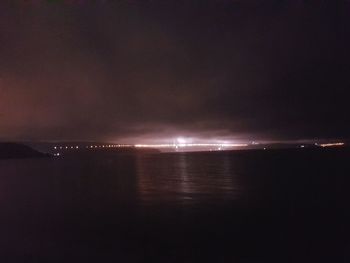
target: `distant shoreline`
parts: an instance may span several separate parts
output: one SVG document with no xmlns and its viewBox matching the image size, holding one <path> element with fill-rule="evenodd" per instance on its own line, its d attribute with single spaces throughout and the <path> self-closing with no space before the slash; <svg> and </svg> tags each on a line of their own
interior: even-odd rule
<svg viewBox="0 0 350 263">
<path fill-rule="evenodd" d="M 3 142 L 1 143 L 0 144 L 0 160 L 5 159 L 20 159 L 33 158 L 37 158 L 50 157 L 50 155 L 49 154 L 45 154 L 34 149 L 24 144 L 19 143 L 7 142 Z"/>
</svg>

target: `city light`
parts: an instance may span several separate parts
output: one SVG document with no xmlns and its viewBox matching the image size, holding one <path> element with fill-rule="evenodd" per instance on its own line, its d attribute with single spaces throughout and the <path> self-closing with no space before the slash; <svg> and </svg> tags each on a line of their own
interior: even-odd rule
<svg viewBox="0 0 350 263">
<path fill-rule="evenodd" d="M 335 143 L 331 143 L 321 144 L 317 144 L 318 146 L 323 147 L 333 147 L 342 146 L 346 145 L 342 142 L 339 142 Z"/>
<path fill-rule="evenodd" d="M 236 144 L 228 143 L 224 144 L 220 143 L 181 143 L 177 144 L 139 144 L 133 145 L 137 148 L 177 148 L 196 147 L 213 147 L 217 148 L 239 147 L 246 147 L 249 145 L 247 144 Z"/>
<path fill-rule="evenodd" d="M 218 151 L 231 148 L 240 147 L 246 147 L 250 144 L 240 143 L 190 143 L 191 140 L 189 140 L 182 138 L 177 138 L 174 143 L 154 144 L 113 144 L 93 145 L 89 145 L 78 147 L 80 146 L 73 145 L 59 146 L 61 147 L 55 146 L 53 148 L 54 150 L 59 149 L 73 150 L 77 150 L 83 148 L 90 150 L 96 149 L 100 149 L 104 148 L 107 150 L 108 148 L 112 149 L 113 148 L 145 148 L 168 149 L 177 149 L 182 148 L 180 149 L 191 148 L 210 148 L 210 151 L 214 149 Z"/>
<path fill-rule="evenodd" d="M 241 148 L 248 147 L 252 145 L 256 145 L 260 143 L 255 142 L 249 143 L 234 143 L 226 141 L 226 142 L 215 140 L 212 142 L 193 142 L 193 139 L 180 137 L 176 137 L 172 143 L 157 143 L 121 144 L 107 144 L 89 145 L 81 146 L 75 145 L 53 146 L 54 150 L 60 149 L 73 150 L 77 150 L 84 149 L 91 150 L 100 149 L 111 150 L 115 148 L 148 148 L 161 149 L 173 151 L 205 151 L 203 150 L 217 151 L 228 150 L 236 148 Z M 314 143 L 314 145 L 322 148 L 329 147 L 338 147 L 346 145 L 344 142 L 335 142 L 333 143 Z M 302 148 L 306 148 L 309 146 L 305 144 L 302 144 L 297 147 Z M 266 150 L 266 147 L 260 148 Z"/>
</svg>

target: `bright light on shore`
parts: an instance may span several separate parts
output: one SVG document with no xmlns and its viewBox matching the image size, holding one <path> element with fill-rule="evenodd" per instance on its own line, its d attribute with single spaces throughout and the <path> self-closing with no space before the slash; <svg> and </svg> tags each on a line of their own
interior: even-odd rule
<svg viewBox="0 0 350 263">
<path fill-rule="evenodd" d="M 237 144 L 227 143 L 223 144 L 217 143 L 181 143 L 177 144 L 139 144 L 133 145 L 137 148 L 174 148 L 193 147 L 220 147 L 222 148 L 227 147 L 225 148 L 232 147 L 246 147 L 249 145 L 247 144 Z"/>
<path fill-rule="evenodd" d="M 179 137 L 178 139 L 177 137 L 177 142 L 180 144 L 185 144 L 186 143 L 186 139 Z"/>
<path fill-rule="evenodd" d="M 176 138 L 173 143 L 163 143 L 155 144 L 157 143 L 149 144 L 111 144 L 93 145 L 79 146 L 77 145 L 55 146 L 52 149 L 57 150 L 58 148 L 68 150 L 79 150 L 83 148 L 91 150 L 96 150 L 102 148 L 108 149 L 119 148 L 149 148 L 175 150 L 184 150 L 182 151 L 191 150 L 199 150 L 197 151 L 206 150 L 210 150 L 217 151 L 239 147 L 246 147 L 250 144 L 240 143 L 220 142 L 216 141 L 208 143 L 193 143 L 191 138 Z"/>
<path fill-rule="evenodd" d="M 338 142 L 336 143 L 332 143 L 322 144 L 318 144 L 318 146 L 323 147 L 333 147 L 340 146 L 344 146 L 344 143 L 342 142 Z"/>
</svg>

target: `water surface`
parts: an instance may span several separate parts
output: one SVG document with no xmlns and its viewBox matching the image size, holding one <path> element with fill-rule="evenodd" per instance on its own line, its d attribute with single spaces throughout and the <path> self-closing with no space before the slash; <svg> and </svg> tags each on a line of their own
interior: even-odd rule
<svg viewBox="0 0 350 263">
<path fill-rule="evenodd" d="M 1 262 L 349 262 L 350 240 L 350 187 L 349 150 L 332 150 L 305 149 L 301 150 L 221 152 L 211 153 L 136 154 L 107 154 L 50 159 L 0 160 L 0 191 L 1 225 L 0 250 Z"/>
</svg>

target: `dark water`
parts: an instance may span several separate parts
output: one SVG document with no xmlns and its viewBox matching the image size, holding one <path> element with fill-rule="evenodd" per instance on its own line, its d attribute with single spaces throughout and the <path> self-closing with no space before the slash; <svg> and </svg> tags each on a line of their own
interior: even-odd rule
<svg viewBox="0 0 350 263">
<path fill-rule="evenodd" d="M 101 155 L 56 159 L 0 160 L 0 262 L 350 262 L 350 153 L 348 149 L 336 150 L 301 150 L 200 153 Z"/>
</svg>

